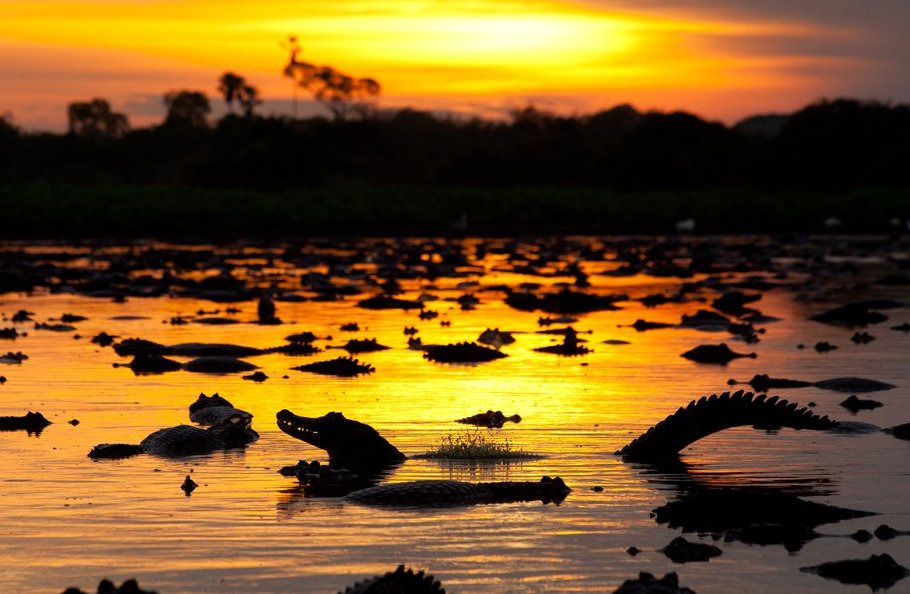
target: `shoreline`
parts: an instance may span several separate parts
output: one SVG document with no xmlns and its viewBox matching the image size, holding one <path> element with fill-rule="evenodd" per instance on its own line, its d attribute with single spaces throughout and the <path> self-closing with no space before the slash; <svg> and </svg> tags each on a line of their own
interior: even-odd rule
<svg viewBox="0 0 910 594">
<path fill-rule="evenodd" d="M 677 222 L 695 219 L 694 235 L 865 234 L 886 236 L 895 232 L 889 220 L 910 218 L 910 196 L 902 190 L 869 188 L 842 193 L 740 190 L 735 189 L 693 192 L 624 192 L 588 187 L 483 188 L 340 185 L 336 187 L 275 192 L 174 186 L 82 185 L 76 184 L 0 184 L 0 209 L 7 223 L 0 232 L 0 239 L 147 239 L 152 228 L 156 239 L 224 240 L 366 236 L 380 237 L 570 235 L 675 235 Z M 841 226 L 825 227 L 826 219 L 840 219 Z M 464 229 L 455 229 L 463 214 L 468 220 Z"/>
</svg>

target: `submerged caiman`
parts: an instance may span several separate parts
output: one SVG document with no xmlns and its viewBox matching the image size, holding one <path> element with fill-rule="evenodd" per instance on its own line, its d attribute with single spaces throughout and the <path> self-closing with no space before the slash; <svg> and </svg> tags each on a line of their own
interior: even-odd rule
<svg viewBox="0 0 910 594">
<path fill-rule="evenodd" d="M 241 448 L 258 439 L 258 433 L 251 428 L 252 414 L 235 408 L 225 399 L 216 394 L 210 398 L 202 394 L 190 407 L 191 419 L 202 424 L 210 426 L 205 429 L 188 425 L 180 425 L 158 430 L 150 434 L 138 444 L 106 443 L 95 446 L 87 456 L 94 459 L 109 459 L 124 458 L 144 453 L 162 456 L 175 457 L 208 454 L 218 450 Z M 210 409 L 212 414 L 204 415 L 205 409 Z"/>
</svg>

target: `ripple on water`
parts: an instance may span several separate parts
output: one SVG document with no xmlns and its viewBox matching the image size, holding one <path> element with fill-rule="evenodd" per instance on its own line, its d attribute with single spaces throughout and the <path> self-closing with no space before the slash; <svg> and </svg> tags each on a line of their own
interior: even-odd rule
<svg viewBox="0 0 910 594">
<path fill-rule="evenodd" d="M 819 532 L 842 535 L 883 523 L 910 530 L 910 464 L 905 444 L 881 433 L 850 436 L 806 431 L 735 429 L 707 438 L 683 452 L 686 466 L 669 471 L 620 461 L 612 452 L 691 399 L 726 390 L 729 377 L 745 380 L 759 373 L 810 381 L 853 374 L 897 384 L 898 388 L 877 396 L 886 406 L 856 417 L 883 427 L 910 421 L 906 335 L 874 327 L 877 341 L 860 347 L 849 342 L 850 330 L 807 321 L 824 305 L 797 303 L 789 290 L 770 290 L 756 306 L 777 318 L 757 345 L 730 345 L 736 350 L 757 351 L 759 358 L 733 361 L 726 367 L 697 365 L 678 356 L 696 344 L 719 342 L 719 336 L 686 328 L 639 332 L 624 326 L 639 318 L 674 323 L 706 304 L 671 303 L 652 309 L 630 300 L 619 310 L 585 314 L 575 325 L 593 352 L 581 357 L 560 357 L 533 352 L 563 338 L 535 333 L 540 312 L 520 312 L 504 305 L 502 292 L 477 290 L 478 308 L 464 312 L 454 300 L 467 289 L 455 287 L 463 279 L 439 278 L 431 290 L 412 280 L 400 280 L 408 300 L 428 291 L 443 298 L 431 303 L 441 318 L 421 321 L 416 312 L 360 310 L 357 296 L 338 301 L 276 302 L 282 326 L 171 324 L 161 322 L 226 306 L 189 298 L 131 298 L 125 303 L 66 294 L 0 295 L 0 312 L 31 310 L 40 321 L 68 312 L 84 315 L 77 334 L 35 331 L 2 347 L 29 354 L 21 366 L 3 366 L 2 415 L 40 410 L 55 422 L 36 438 L 22 432 L 0 433 L 0 561 L 0 591 L 60 591 L 69 584 L 87 588 L 104 576 L 118 582 L 135 576 L 143 586 L 163 592 L 222 591 L 250 592 L 331 591 L 403 563 L 432 572 L 451 592 L 605 591 L 642 572 L 678 571 L 682 584 L 701 592 L 828 592 L 831 583 L 797 569 L 837 559 L 869 557 L 870 549 L 849 539 L 818 538 L 794 556 L 780 548 L 719 543 L 725 554 L 706 564 L 674 565 L 657 551 L 679 533 L 656 524 L 649 512 L 691 487 L 758 487 L 784 491 L 825 503 L 880 512 L 878 517 L 823 526 Z M 446 435 L 470 431 L 453 420 L 492 408 L 523 419 L 492 434 L 543 457 L 509 463 L 409 461 L 390 471 L 387 481 L 446 479 L 474 481 L 533 480 L 558 474 L 574 489 L 562 505 L 527 503 L 426 510 L 366 508 L 332 499 L 309 498 L 277 468 L 300 460 L 325 459 L 325 453 L 279 432 L 273 417 L 282 407 L 312 417 L 334 410 L 372 425 L 409 456 L 425 452 Z M 374 338 L 392 349 L 357 356 L 377 369 L 373 375 L 350 379 L 301 374 L 290 367 L 337 356 L 337 350 L 300 358 L 273 353 L 254 358 L 270 379 L 258 385 L 233 375 L 168 374 L 140 376 L 111 364 L 127 361 L 88 340 L 102 330 L 121 337 L 142 337 L 164 343 L 219 342 L 265 348 L 282 344 L 288 334 L 312 330 L 322 348 L 351 338 Z M 252 414 L 261 439 L 245 450 L 174 460 L 144 456 L 118 461 L 90 461 L 85 455 L 97 442 L 137 442 L 157 428 L 188 422 L 187 407 L 200 392 L 219 393 Z M 473 366 L 431 363 L 407 346 L 404 326 L 416 326 L 425 344 L 473 341 L 487 327 L 513 331 L 517 342 L 501 347 L 510 357 Z M 591 274 L 592 292 L 637 296 L 678 291 L 680 280 L 641 276 L 618 278 Z M 836 418 L 852 419 L 837 405 L 844 395 L 810 388 L 779 391 L 783 396 Z M 572 280 L 495 271 L 506 260 L 490 251 L 479 285 Z M 907 566 L 905 537 L 873 544 Z M 274 269 L 295 281 L 318 268 L 289 264 Z M 839 343 L 842 349 L 822 355 L 796 344 Z M 187 473 L 200 485 L 188 498 L 179 487 Z M 244 302 L 237 319 L 254 319 L 256 302 Z M 889 326 L 910 320 L 906 310 L 891 310 Z M 611 262 L 580 260 L 586 270 L 608 269 Z M 354 320 L 361 331 L 341 334 L 339 327 Z M 632 544 L 646 552 L 633 558 L 624 551 Z M 601 344 L 609 338 L 629 341 L 622 347 Z M 262 259 L 243 274 L 259 274 Z"/>
</svg>

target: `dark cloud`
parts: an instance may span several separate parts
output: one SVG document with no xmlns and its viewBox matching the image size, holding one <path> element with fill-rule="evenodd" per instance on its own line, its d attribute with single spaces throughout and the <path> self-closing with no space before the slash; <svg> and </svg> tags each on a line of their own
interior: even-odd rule
<svg viewBox="0 0 910 594">
<path fill-rule="evenodd" d="M 582 0 L 588 7 L 659 17 L 762 24 L 762 32 L 743 35 L 693 34 L 694 42 L 710 44 L 727 53 L 746 58 L 751 56 L 778 57 L 792 61 L 783 69 L 825 81 L 829 93 L 905 101 L 910 100 L 910 21 L 910 0 Z"/>
<path fill-rule="evenodd" d="M 604 9 L 614 9 L 632 12 L 646 12 L 678 15 L 686 10 L 705 18 L 716 17 L 718 21 L 738 17 L 764 22 L 795 22 L 851 28 L 884 28 L 895 31 L 905 30 L 910 22 L 910 3 L 905 0 L 584 0 L 585 4 Z"/>
</svg>

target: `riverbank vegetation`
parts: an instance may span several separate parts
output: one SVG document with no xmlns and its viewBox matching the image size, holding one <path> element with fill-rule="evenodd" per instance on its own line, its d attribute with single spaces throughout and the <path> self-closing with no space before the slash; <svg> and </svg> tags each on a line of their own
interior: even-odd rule
<svg viewBox="0 0 910 594">
<path fill-rule="evenodd" d="M 134 237 L 147 235 L 202 238 L 354 234 L 415 235 L 448 233 L 455 225 L 458 232 L 492 235 L 527 233 L 673 233 L 677 221 L 693 218 L 699 233 L 766 233 L 823 231 L 822 221 L 834 217 L 844 222 L 838 231 L 886 233 L 888 220 L 909 218 L 907 164 L 910 160 L 910 107 L 839 99 L 818 102 L 790 116 L 761 116 L 730 127 L 683 113 L 640 113 L 628 105 L 585 116 L 560 117 L 531 107 L 514 111 L 509 121 L 463 120 L 410 110 L 370 113 L 354 119 L 297 119 L 230 114 L 211 126 L 203 110 L 191 118 L 168 117 L 161 126 L 102 134 L 82 133 L 109 128 L 105 125 L 74 126 L 63 135 L 24 133 L 6 119 L 0 121 L 0 206 L 5 222 L 2 237 Z"/>
<path fill-rule="evenodd" d="M 493 236 L 533 234 L 671 234 L 680 220 L 694 219 L 697 233 L 801 233 L 810 232 L 893 233 L 888 221 L 910 215 L 910 201 L 905 193 L 892 189 L 829 193 L 730 191 L 690 192 L 621 192 L 583 187 L 491 188 L 450 188 L 354 185 L 289 191 L 224 190 L 183 186 L 151 186 L 44 184 L 0 185 L 0 208 L 4 222 L 0 238 L 161 238 L 214 240 L 351 235 L 394 236 L 434 236 L 454 233 Z M 824 222 L 833 217 L 844 223 L 837 229 L 825 228 Z M 464 219 L 467 229 L 458 227 Z"/>
</svg>

